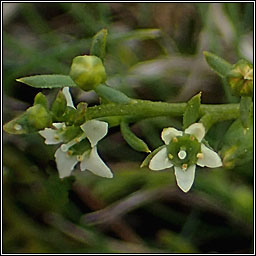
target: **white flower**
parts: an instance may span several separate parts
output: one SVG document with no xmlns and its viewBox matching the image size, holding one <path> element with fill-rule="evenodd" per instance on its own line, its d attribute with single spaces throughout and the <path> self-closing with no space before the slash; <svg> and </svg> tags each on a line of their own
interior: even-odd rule
<svg viewBox="0 0 256 256">
<path fill-rule="evenodd" d="M 174 166 L 175 174 L 178 186 L 185 192 L 189 191 L 194 181 L 195 174 L 196 164 L 202 167 L 206 166 L 212 168 L 214 168 L 222 166 L 222 161 L 218 154 L 206 146 L 201 142 L 205 135 L 205 129 L 202 123 L 194 123 L 187 128 L 184 132 L 176 130 L 177 129 L 171 127 L 163 129 L 161 137 L 165 144 L 165 147 L 155 154 L 151 160 L 149 164 L 149 168 L 156 171 L 168 168 Z"/>
<path fill-rule="evenodd" d="M 86 170 L 86 169 L 97 175 L 108 178 L 114 177 L 111 171 L 102 160 L 98 154 L 97 149 L 97 144 L 99 140 L 106 136 L 108 129 L 108 123 L 96 120 L 91 120 L 86 122 L 82 125 L 80 127 L 83 133 L 71 140 L 67 143 L 60 146 L 55 153 L 56 162 L 59 173 L 59 177 L 62 178 L 70 176 L 76 164 L 80 161 L 80 167 L 82 171 Z M 46 128 L 38 133 L 45 138 L 45 143 L 49 145 L 62 143 L 64 141 L 65 131 L 69 128 L 63 123 L 53 123 L 53 126 L 57 129 Z M 77 155 L 72 154 L 72 150 L 70 150 L 71 147 L 83 141 L 86 143 L 87 138 L 89 141 L 88 146 L 81 154 Z M 63 88 L 63 93 L 67 101 L 67 106 L 74 107 L 72 99 L 68 87 Z"/>
<path fill-rule="evenodd" d="M 51 124 L 57 129 L 48 128 L 44 128 L 46 129 L 39 131 L 39 134 L 43 137 L 45 138 L 45 144 L 49 145 L 58 144 L 62 142 L 63 140 L 63 136 L 62 138 L 61 131 L 66 127 L 65 123 L 55 123 Z"/>
<path fill-rule="evenodd" d="M 108 178 L 112 178 L 113 175 L 110 169 L 102 160 L 98 154 L 97 149 L 97 145 L 98 141 L 102 139 L 107 133 L 108 127 L 108 123 L 96 120 L 90 120 L 80 126 L 84 133 L 80 136 L 77 137 L 66 144 L 62 144 L 60 148 L 55 153 L 56 162 L 59 173 L 60 179 L 71 175 L 71 173 L 77 163 L 80 162 L 80 167 L 81 171 L 88 170 L 97 175 Z M 72 155 L 69 149 L 74 145 L 87 138 L 90 142 L 90 148 L 88 149 L 80 155 Z"/>
</svg>

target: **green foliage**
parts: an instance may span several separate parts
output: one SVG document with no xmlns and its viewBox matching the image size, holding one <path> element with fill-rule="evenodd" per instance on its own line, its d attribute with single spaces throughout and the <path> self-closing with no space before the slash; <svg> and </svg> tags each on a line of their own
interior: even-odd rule
<svg viewBox="0 0 256 256">
<path fill-rule="evenodd" d="M 136 30 L 124 33 L 119 33 L 111 36 L 110 39 L 116 41 L 124 41 L 136 39 L 134 40 L 140 40 L 155 39 L 160 37 L 161 35 L 161 30 L 159 29 L 138 29 Z"/>
<path fill-rule="evenodd" d="M 101 97 L 108 102 L 118 103 L 122 104 L 126 104 L 130 102 L 132 100 L 123 93 L 110 87 L 103 84 L 101 84 L 95 88 L 95 92 Z"/>
<path fill-rule="evenodd" d="M 185 129 L 192 124 L 196 122 L 200 115 L 201 94 L 201 92 L 200 91 L 200 93 L 196 95 L 188 101 L 186 108 L 183 115 L 183 129 Z"/>
<path fill-rule="evenodd" d="M 44 94 L 40 92 L 35 96 L 34 101 L 34 105 L 38 104 L 42 105 L 47 111 L 49 109 L 48 104 L 48 102 Z"/>
<path fill-rule="evenodd" d="M 146 143 L 141 139 L 139 138 L 130 130 L 129 125 L 124 119 L 120 124 L 120 127 L 122 135 L 125 140 L 129 145 L 130 146 L 135 150 L 140 152 L 144 152 L 149 153 L 151 152 L 148 147 Z"/>
<path fill-rule="evenodd" d="M 91 46 L 90 50 L 90 54 L 99 57 L 103 62 L 104 60 L 106 48 L 106 43 L 108 31 L 105 29 L 103 29 L 100 31 L 93 37 Z"/>
<path fill-rule="evenodd" d="M 224 78 L 231 70 L 232 68 L 232 64 L 228 63 L 227 61 L 216 55 L 210 52 L 205 51 L 204 54 L 206 60 L 208 64 L 214 72 L 216 72 L 219 76 Z"/>
<path fill-rule="evenodd" d="M 57 88 L 70 87 L 74 87 L 78 86 L 71 80 L 70 76 L 62 75 L 37 75 L 35 76 L 25 77 L 17 79 L 16 80 L 16 81 L 21 82 L 33 87 L 38 88 Z"/>
<path fill-rule="evenodd" d="M 53 114 L 55 119 L 61 121 L 62 119 L 62 117 L 66 110 L 67 106 L 67 102 L 65 97 L 62 91 L 59 91 L 53 103 L 52 102 L 51 110 L 52 114 Z"/>
</svg>

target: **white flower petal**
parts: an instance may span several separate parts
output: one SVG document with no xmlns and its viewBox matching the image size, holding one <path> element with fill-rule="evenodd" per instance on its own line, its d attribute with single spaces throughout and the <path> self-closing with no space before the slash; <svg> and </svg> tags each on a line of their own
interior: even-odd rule
<svg viewBox="0 0 256 256">
<path fill-rule="evenodd" d="M 89 154 L 86 154 L 80 165 L 81 170 L 83 171 L 86 169 L 90 171 L 96 175 L 108 178 L 112 178 L 113 176 L 113 175 L 109 167 L 104 163 L 100 157 L 97 152 L 97 148 L 95 147 L 93 147 Z"/>
<path fill-rule="evenodd" d="M 50 145 L 57 144 L 62 142 L 62 140 L 59 135 L 58 136 L 57 130 L 49 128 L 45 128 L 45 129 L 38 132 L 41 136 L 45 138 L 45 144 Z"/>
<path fill-rule="evenodd" d="M 85 133 L 90 142 L 92 147 L 96 146 L 96 145 L 100 139 L 101 140 L 107 133 L 108 131 L 108 123 L 101 121 L 95 120 L 91 120 L 84 123 L 84 124 L 80 126 L 81 128 Z"/>
<path fill-rule="evenodd" d="M 215 152 L 207 147 L 202 143 L 201 145 L 201 149 L 203 156 L 202 158 L 198 159 L 197 164 L 198 165 L 202 167 L 206 166 L 212 168 L 214 168 L 222 166 L 222 162 L 220 156 Z"/>
<path fill-rule="evenodd" d="M 171 139 L 178 136 L 182 136 L 183 134 L 183 132 L 182 131 L 178 131 L 178 130 L 172 127 L 168 127 L 170 128 L 164 128 L 161 134 L 161 137 L 162 139 L 165 143 L 167 145 L 170 143 Z"/>
<path fill-rule="evenodd" d="M 182 191 L 187 192 L 189 191 L 192 186 L 192 185 L 194 181 L 195 175 L 195 171 L 196 167 L 197 166 L 193 165 L 189 167 L 184 171 L 179 167 L 174 166 L 176 179 L 178 185 L 181 189 Z"/>
<path fill-rule="evenodd" d="M 152 158 L 150 162 L 149 167 L 151 170 L 155 170 L 155 171 L 164 169 L 169 168 L 173 166 L 172 162 L 170 161 L 167 155 L 167 148 L 163 148 Z"/>
<path fill-rule="evenodd" d="M 195 123 L 191 125 L 185 130 L 186 135 L 187 134 L 190 134 L 195 136 L 197 138 L 200 143 L 203 138 L 204 138 L 205 134 L 205 129 L 202 123 Z"/>
<path fill-rule="evenodd" d="M 75 108 L 73 102 L 69 89 L 69 87 L 64 87 L 62 91 L 65 97 L 67 102 L 67 106 L 74 108 Z"/>
<path fill-rule="evenodd" d="M 77 160 L 77 156 L 71 156 L 67 154 L 68 153 L 62 151 L 60 147 L 55 153 L 56 162 L 58 171 L 59 171 L 59 177 L 62 178 L 66 177 L 71 175 L 71 173 L 75 166 L 78 161 Z"/>
</svg>

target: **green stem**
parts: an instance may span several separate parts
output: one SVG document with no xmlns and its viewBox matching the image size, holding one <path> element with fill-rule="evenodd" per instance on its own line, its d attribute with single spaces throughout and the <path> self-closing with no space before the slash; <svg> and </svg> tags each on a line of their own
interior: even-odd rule
<svg viewBox="0 0 256 256">
<path fill-rule="evenodd" d="M 165 116 L 171 116 L 173 117 L 178 116 L 182 116 L 185 110 L 187 103 L 173 103 L 155 102 L 144 100 L 131 100 L 129 104 L 108 104 L 97 106 L 87 108 L 86 120 L 89 120 L 102 117 L 115 116 L 128 116 L 146 118 L 150 117 Z M 215 122 L 235 119 L 239 117 L 240 113 L 239 104 L 220 104 L 216 105 L 206 104 L 201 104 L 200 109 L 200 118 L 206 114 L 212 116 Z"/>
</svg>

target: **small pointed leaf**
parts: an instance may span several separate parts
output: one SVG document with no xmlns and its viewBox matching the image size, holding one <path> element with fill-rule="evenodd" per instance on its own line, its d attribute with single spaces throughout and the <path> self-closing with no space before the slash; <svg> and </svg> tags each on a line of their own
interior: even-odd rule
<svg viewBox="0 0 256 256">
<path fill-rule="evenodd" d="M 130 102 L 131 100 L 130 98 L 120 91 L 105 85 L 101 84 L 95 88 L 95 92 L 101 97 L 109 102 L 124 104 L 126 104 Z"/>
<path fill-rule="evenodd" d="M 99 31 L 93 38 L 91 47 L 90 52 L 91 55 L 94 55 L 98 57 L 103 61 L 105 56 L 106 41 L 108 32 L 107 33 L 107 29 L 103 29 Z"/>
<path fill-rule="evenodd" d="M 59 91 L 54 102 L 52 104 L 51 110 L 53 114 L 56 121 L 62 121 L 63 118 L 62 117 L 67 107 L 67 102 L 65 96 L 62 91 Z"/>
<path fill-rule="evenodd" d="M 231 64 L 225 60 L 214 54 L 206 51 L 204 51 L 204 55 L 206 60 L 208 64 L 211 68 L 214 71 L 221 77 L 223 78 L 229 73 L 232 68 L 232 64 Z"/>
<path fill-rule="evenodd" d="M 38 75 L 20 78 L 18 79 L 16 79 L 16 81 L 21 82 L 30 86 L 37 88 L 56 88 L 71 87 L 75 87 L 77 86 L 71 78 L 70 76 L 64 75 L 53 74 L 51 75 Z"/>
<path fill-rule="evenodd" d="M 126 142 L 135 150 L 141 152 L 151 152 L 148 147 L 146 143 L 135 135 L 130 129 L 127 122 L 123 121 L 122 121 L 120 125 L 122 135 Z"/>
<path fill-rule="evenodd" d="M 35 96 L 34 101 L 34 105 L 39 104 L 43 106 L 47 111 L 48 109 L 48 102 L 44 94 L 40 92 Z"/>
<path fill-rule="evenodd" d="M 192 124 L 196 122 L 199 117 L 200 112 L 201 96 L 201 92 L 200 92 L 189 100 L 186 107 L 183 117 L 183 129 L 185 129 Z"/>
</svg>

